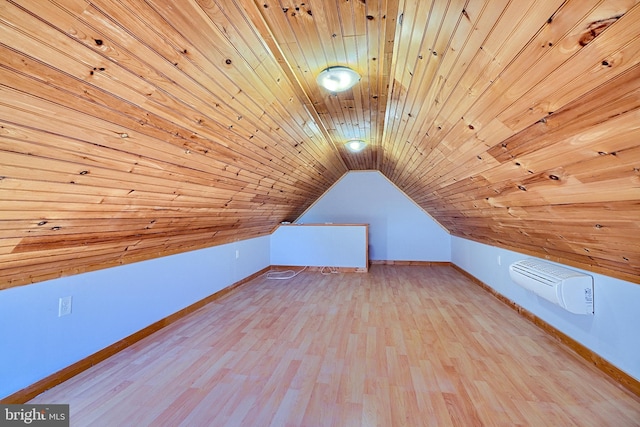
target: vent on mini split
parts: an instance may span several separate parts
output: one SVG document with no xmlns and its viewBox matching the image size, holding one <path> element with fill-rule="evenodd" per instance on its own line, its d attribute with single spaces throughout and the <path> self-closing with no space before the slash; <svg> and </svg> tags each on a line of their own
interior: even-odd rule
<svg viewBox="0 0 640 427">
<path fill-rule="evenodd" d="M 511 264 L 509 270 L 510 276 L 515 283 L 533 292 L 543 298 L 558 305 L 566 310 L 576 314 L 594 314 L 593 295 L 593 280 L 592 276 L 542 261 L 534 259 L 526 259 Z"/>
</svg>

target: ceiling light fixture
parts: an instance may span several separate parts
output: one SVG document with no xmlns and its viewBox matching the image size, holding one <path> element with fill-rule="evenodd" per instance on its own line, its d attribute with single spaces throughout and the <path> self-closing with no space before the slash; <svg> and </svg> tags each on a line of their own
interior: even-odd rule
<svg viewBox="0 0 640 427">
<path fill-rule="evenodd" d="M 355 71 L 347 67 L 342 66 L 328 67 L 317 76 L 317 83 L 322 87 L 332 92 L 340 92 L 352 88 L 360 79 L 360 75 Z"/>
<path fill-rule="evenodd" d="M 366 147 L 367 143 L 363 140 L 351 140 L 345 143 L 345 147 L 351 152 L 356 153 L 361 151 Z"/>
</svg>

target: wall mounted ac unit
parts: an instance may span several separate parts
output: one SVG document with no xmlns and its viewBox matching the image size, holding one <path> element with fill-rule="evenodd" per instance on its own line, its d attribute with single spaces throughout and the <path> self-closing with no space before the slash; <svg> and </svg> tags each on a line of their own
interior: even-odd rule
<svg viewBox="0 0 640 427">
<path fill-rule="evenodd" d="M 511 279 L 519 285 L 525 288 L 573 313 L 580 314 L 593 314 L 593 278 L 589 275 L 534 259 L 526 259 L 511 264 L 509 270 Z"/>
</svg>

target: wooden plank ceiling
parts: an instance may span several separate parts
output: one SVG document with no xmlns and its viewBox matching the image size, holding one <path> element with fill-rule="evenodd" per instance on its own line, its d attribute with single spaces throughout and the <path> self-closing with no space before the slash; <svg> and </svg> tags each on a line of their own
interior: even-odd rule
<svg viewBox="0 0 640 427">
<path fill-rule="evenodd" d="M 640 5 L 630 0 L 433 0 L 255 0 L 50 0 L 1 0 L 0 9 L 0 289 L 65 275 L 268 234 L 279 221 L 294 219 L 348 170 L 378 169 L 455 235 L 547 258 L 640 283 Z M 352 89 L 336 95 L 319 88 L 314 80 L 322 68 L 346 64 L 361 74 L 361 81 Z M 365 139 L 370 145 L 360 154 L 347 153 L 342 144 L 353 137 Z"/>
</svg>

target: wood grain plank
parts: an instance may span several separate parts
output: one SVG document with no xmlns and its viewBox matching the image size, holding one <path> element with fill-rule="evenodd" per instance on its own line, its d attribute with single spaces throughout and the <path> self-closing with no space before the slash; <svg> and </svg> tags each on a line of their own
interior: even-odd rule
<svg viewBox="0 0 640 427">
<path fill-rule="evenodd" d="M 32 403 L 66 401 L 71 404 L 73 421 L 80 424 L 99 419 L 113 422 L 141 412 L 140 407 L 157 408 L 153 416 L 173 407 L 176 422 L 199 423 L 212 420 L 221 425 L 264 423 L 277 425 L 302 424 L 362 425 L 365 421 L 385 425 L 430 422 L 444 425 L 525 424 L 534 421 L 544 424 L 550 417 L 568 424 L 606 423 L 614 418 L 620 426 L 634 425 L 638 415 L 638 398 L 622 388 L 591 364 L 576 356 L 585 349 L 574 345 L 570 339 L 504 298 L 500 301 L 473 283 L 490 288 L 450 267 L 418 267 L 374 266 L 368 275 L 323 276 L 317 273 L 303 272 L 294 279 L 293 286 L 280 286 L 261 276 L 180 319 L 86 371 L 31 400 Z M 304 354 L 304 342 L 323 342 L 314 355 Z M 377 315 L 367 317 L 364 304 L 371 304 Z M 302 334 L 312 340 L 298 340 Z"/>
</svg>

